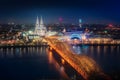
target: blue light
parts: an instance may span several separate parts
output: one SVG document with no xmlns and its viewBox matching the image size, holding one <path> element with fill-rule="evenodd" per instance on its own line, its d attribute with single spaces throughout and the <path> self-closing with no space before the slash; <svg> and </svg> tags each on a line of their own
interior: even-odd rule
<svg viewBox="0 0 120 80">
<path fill-rule="evenodd" d="M 82 23 L 82 19 L 79 19 L 79 23 Z"/>
<path fill-rule="evenodd" d="M 69 37 L 72 39 L 77 38 L 77 39 L 81 39 L 81 35 L 77 34 L 73 34 Z"/>
</svg>

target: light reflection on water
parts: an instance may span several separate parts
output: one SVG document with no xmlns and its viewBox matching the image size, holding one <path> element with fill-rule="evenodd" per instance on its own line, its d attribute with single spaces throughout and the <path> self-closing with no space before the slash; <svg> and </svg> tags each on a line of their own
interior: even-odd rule
<svg viewBox="0 0 120 80">
<path fill-rule="evenodd" d="M 89 55 L 94 56 L 98 57 L 97 56 L 99 57 L 102 53 L 103 57 L 109 55 L 114 55 L 112 54 L 116 55 L 114 54 L 120 55 L 119 52 L 120 54 L 120 46 L 89 46 L 85 45 L 87 46 L 83 45 L 84 46 L 72 46 L 72 47 L 75 53 L 76 51 L 76 54 L 83 54 L 91 56 Z"/>
<path fill-rule="evenodd" d="M 40 79 L 47 80 L 45 79 L 58 80 L 71 80 L 69 76 L 66 74 L 65 70 L 66 70 L 63 65 L 64 65 L 64 62 L 62 62 L 63 61 L 61 57 L 61 62 L 59 63 L 59 61 L 57 62 L 53 55 L 54 54 L 50 51 L 48 51 L 47 52 L 46 47 L 23 47 L 17 48 L 17 47 L 15 48 L 0 48 L 0 66 L 5 66 L 5 68 L 6 66 L 5 71 L 8 66 L 13 66 L 11 67 L 5 72 L 9 71 L 15 79 L 15 80 L 19 80 L 20 79 L 17 78 L 21 76 L 20 80 L 22 80 L 23 79 L 23 75 L 21 74 L 26 74 L 25 76 L 28 78 L 29 75 L 34 78 L 34 77 L 37 78 L 35 77 L 37 76 L 39 78 L 37 80 L 39 79 L 42 80 Z M 7 73 L 6 75 L 4 74 L 2 75 L 5 75 L 7 77 L 11 74 Z M 1 70 L 0 74 L 4 73 Z M 28 73 L 32 71 L 33 71 L 33 73 Z M 34 65 L 38 65 L 37 66 L 33 67 Z M 28 67 L 26 68 L 26 66 L 30 66 Z M 38 68 L 40 65 L 40 69 Z M 16 77 L 14 75 L 15 73 L 16 75 Z M 37 79 L 34 79 L 32 80 L 36 80 Z M 18 70 L 15 69 L 19 68 L 18 69 Z M 31 70 L 28 69 L 31 68 Z M 40 75 L 41 76 L 38 76 L 37 75 Z M 3 63 L 4 65 L 1 64 Z M 24 70 L 25 67 L 26 69 Z M 20 68 L 20 72 L 19 70 Z M 36 76 L 35 76 L 35 73 L 36 75 Z M 27 71 L 28 70 L 30 71 Z"/>
<path fill-rule="evenodd" d="M 52 66 L 50 69 L 50 65 L 48 61 L 49 61 L 48 58 L 48 54 L 46 52 L 46 47 L 44 46 L 40 47 L 24 47 L 16 48 L 18 47 L 12 48 L 0 48 L 0 80 L 42 80 L 40 79 L 45 80 L 51 79 L 52 80 L 57 80 L 64 79 L 64 76 L 62 76 L 64 70 L 65 69 L 61 66 L 59 70 L 61 70 L 62 74 L 58 73 L 57 68 L 55 71 L 55 66 Z M 52 65 L 53 65 L 52 61 L 53 61 L 52 59 L 51 61 Z M 50 57 L 53 59 L 52 56 Z"/>
<path fill-rule="evenodd" d="M 48 58 L 50 66 L 51 67 L 53 67 L 53 64 L 55 66 L 56 70 L 60 71 L 59 72 L 65 79 L 70 80 L 70 79 L 66 73 L 65 73 L 64 69 L 65 69 L 62 65 L 60 66 L 58 62 L 54 59 L 52 51 L 47 50 L 48 54 Z"/>
<path fill-rule="evenodd" d="M 33 47 L 25 47 L 27 48 L 23 47 L 24 48 L 21 47 L 19 48 L 0 48 L 0 57 L 19 57 L 28 56 L 26 55 L 30 56 L 35 55 L 39 55 L 43 53 L 47 53 L 45 52 L 46 48 L 47 47 L 35 47 L 37 48 Z M 33 53 L 34 53 L 34 54 L 33 55 Z"/>
<path fill-rule="evenodd" d="M 80 46 L 73 46 L 73 48 L 75 52 L 75 53 L 80 54 L 82 53 Z"/>
<path fill-rule="evenodd" d="M 89 48 L 88 46 L 82 45 L 84 46 L 79 46 L 73 45 L 72 47 L 74 52 L 77 54 L 87 53 Z"/>
<path fill-rule="evenodd" d="M 47 50 L 48 56 L 48 58 L 50 66 L 51 67 L 55 66 L 55 68 L 58 72 L 59 70 L 60 75 L 64 77 L 64 79 L 62 80 L 83 80 L 83 78 L 79 75 L 81 74 L 78 74 L 76 70 L 73 69 L 75 68 L 73 68 L 61 57 L 54 51 L 52 52 L 51 50 Z"/>
<path fill-rule="evenodd" d="M 105 72 L 111 75 L 113 72 L 117 74 L 115 76 L 117 75 L 118 77 L 117 73 L 120 74 L 119 70 L 120 72 L 120 46 L 88 46 L 82 45 L 84 46 L 73 46 L 73 51 L 74 49 L 75 53 L 82 55 L 80 54 L 84 54 L 94 59 L 102 68 Z M 52 51 L 51 53 L 50 51 L 48 55 L 46 52 L 46 47 L 28 47 L 24 48 L 20 47 L 22 48 L 0 48 L 0 57 L 1 59 L 5 58 L 9 58 L 24 57 L 40 56 L 41 56 L 40 59 L 41 57 L 46 58 L 45 56 L 47 55 L 48 61 L 50 70 L 53 70 L 54 67 L 56 71 L 57 70 L 61 76 L 68 79 L 69 78 L 67 74 L 65 72 L 66 69 L 62 66 L 61 67 L 55 59 L 54 59 Z M 42 62 L 40 63 L 45 63 L 43 62 Z M 44 66 L 48 66 L 48 65 L 46 65 Z"/>
<path fill-rule="evenodd" d="M 80 53 L 80 55 L 83 54 L 88 56 L 94 59 L 102 68 L 105 72 L 106 73 L 113 77 L 114 80 L 116 76 L 118 77 L 120 73 L 120 46 L 87 46 L 83 45 L 85 46 L 74 46 L 74 48 L 73 48 L 76 52 L 77 53 L 79 54 Z M 80 52 L 79 51 L 80 49 Z"/>
</svg>

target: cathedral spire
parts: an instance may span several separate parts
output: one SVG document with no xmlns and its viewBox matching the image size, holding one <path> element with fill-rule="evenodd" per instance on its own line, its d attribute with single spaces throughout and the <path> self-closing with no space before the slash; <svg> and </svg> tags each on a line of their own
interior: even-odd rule
<svg viewBox="0 0 120 80">
<path fill-rule="evenodd" d="M 35 30 L 34 32 L 36 32 L 34 33 L 40 36 L 45 36 L 46 32 L 46 28 L 43 22 L 42 16 L 41 16 L 40 22 L 38 17 L 37 17 Z"/>
<path fill-rule="evenodd" d="M 41 15 L 40 23 L 40 27 L 43 27 L 44 23 L 43 22 L 42 16 Z"/>
<path fill-rule="evenodd" d="M 39 19 L 37 15 L 36 26 L 37 27 L 39 27 Z"/>
<path fill-rule="evenodd" d="M 37 17 L 35 27 L 35 32 L 34 30 L 35 34 L 37 34 L 37 28 L 39 28 L 39 19 L 37 15 Z"/>
</svg>

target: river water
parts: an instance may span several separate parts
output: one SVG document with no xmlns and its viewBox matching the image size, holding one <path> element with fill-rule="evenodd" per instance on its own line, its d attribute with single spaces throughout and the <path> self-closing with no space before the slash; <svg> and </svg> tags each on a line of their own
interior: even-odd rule
<svg viewBox="0 0 120 80">
<path fill-rule="evenodd" d="M 73 48 L 77 55 L 78 54 L 83 54 L 88 56 L 95 60 L 99 66 L 103 69 L 104 72 L 108 75 L 114 80 L 120 80 L 120 46 L 89 46 L 84 45 L 80 46 L 73 46 Z"/>
<path fill-rule="evenodd" d="M 76 79 L 75 73 L 74 69 L 73 69 L 68 65 L 64 67 L 63 65 L 62 67 L 62 62 L 60 62 L 59 58 L 55 56 L 54 55 L 51 51 L 48 50 L 48 47 L 44 46 L 40 46 L 42 47 L 31 47 L 21 48 L 23 47 L 15 48 L 0 48 L 0 80 L 63 80 Z M 87 46 L 83 45 L 81 46 L 72 46 L 74 51 L 77 53 L 75 54 L 83 54 L 88 56 L 94 59 L 103 70 L 104 72 L 110 76 L 111 76 L 112 79 L 116 80 L 120 79 L 120 46 Z"/>
</svg>

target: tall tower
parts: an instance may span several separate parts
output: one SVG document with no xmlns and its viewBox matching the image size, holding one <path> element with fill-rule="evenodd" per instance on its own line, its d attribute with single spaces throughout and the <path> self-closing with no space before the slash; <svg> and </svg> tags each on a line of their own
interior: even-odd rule
<svg viewBox="0 0 120 80">
<path fill-rule="evenodd" d="M 79 25 L 81 29 L 82 27 L 82 19 L 79 19 Z"/>
<path fill-rule="evenodd" d="M 40 23 L 40 27 L 43 27 L 44 25 L 43 20 L 41 15 Z"/>
<path fill-rule="evenodd" d="M 35 26 L 35 30 L 34 33 L 37 34 L 38 34 L 37 28 L 38 30 L 39 26 L 39 19 L 37 15 L 37 17 Z"/>
<path fill-rule="evenodd" d="M 43 22 L 42 15 L 40 21 L 40 26 L 43 26 L 44 23 Z"/>
<path fill-rule="evenodd" d="M 37 17 L 35 30 L 35 34 L 39 35 L 40 36 L 45 36 L 46 32 L 46 28 L 43 22 L 42 15 L 39 23 L 39 18 Z"/>
</svg>

